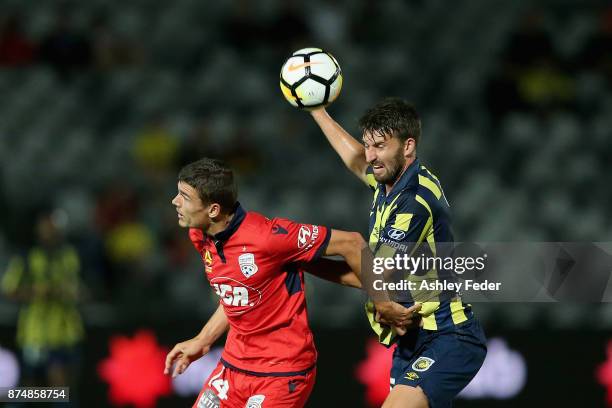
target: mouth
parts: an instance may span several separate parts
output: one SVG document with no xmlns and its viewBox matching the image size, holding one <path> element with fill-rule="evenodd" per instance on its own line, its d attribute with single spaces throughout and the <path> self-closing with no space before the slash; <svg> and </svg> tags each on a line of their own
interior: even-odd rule
<svg viewBox="0 0 612 408">
<path fill-rule="evenodd" d="M 384 165 L 380 164 L 372 164 L 372 169 L 375 171 L 379 171 L 379 172 L 383 170 L 384 170 Z"/>
</svg>

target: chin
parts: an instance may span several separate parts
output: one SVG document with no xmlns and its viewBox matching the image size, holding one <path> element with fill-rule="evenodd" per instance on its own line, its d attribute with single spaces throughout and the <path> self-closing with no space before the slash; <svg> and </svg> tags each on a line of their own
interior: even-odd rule
<svg viewBox="0 0 612 408">
<path fill-rule="evenodd" d="M 377 182 L 380 183 L 385 184 L 389 183 L 391 178 L 389 176 L 386 172 L 385 174 L 377 177 L 376 176 L 374 177 Z"/>
</svg>

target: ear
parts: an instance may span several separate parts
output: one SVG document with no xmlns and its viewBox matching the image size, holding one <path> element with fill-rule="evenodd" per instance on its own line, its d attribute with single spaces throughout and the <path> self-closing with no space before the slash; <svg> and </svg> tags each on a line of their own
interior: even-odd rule
<svg viewBox="0 0 612 408">
<path fill-rule="evenodd" d="M 414 156 L 416 151 L 416 142 L 414 138 L 409 137 L 404 142 L 403 149 L 404 157 L 408 158 Z"/>
<path fill-rule="evenodd" d="M 208 213 L 209 217 L 213 219 L 217 217 L 221 214 L 221 207 L 218 203 L 214 203 L 210 205 L 208 209 Z"/>
</svg>

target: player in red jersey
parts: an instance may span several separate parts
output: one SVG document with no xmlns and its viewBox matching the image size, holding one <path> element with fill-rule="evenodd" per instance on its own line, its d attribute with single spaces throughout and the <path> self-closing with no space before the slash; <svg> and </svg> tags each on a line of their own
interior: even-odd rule
<svg viewBox="0 0 612 408">
<path fill-rule="evenodd" d="M 172 201 L 178 212 L 179 225 L 189 229 L 190 238 L 203 259 L 206 277 L 220 298 L 220 306 L 196 337 L 176 345 L 166 357 L 165 373 L 175 376 L 184 372 L 190 363 L 206 354 L 214 342 L 230 328 L 221 360 L 206 382 L 193 407 L 202 408 L 236 407 L 243 408 L 303 407 L 312 390 L 316 373 L 315 365 L 317 353 L 307 318 L 303 270 L 332 281 L 360 288 L 359 278 L 361 249 L 365 247 L 365 242 L 359 233 L 332 230 L 322 226 L 298 223 L 285 219 L 269 219 L 255 212 L 245 212 L 238 202 L 232 171 L 221 162 L 213 159 L 202 159 L 183 168 L 178 177 L 178 194 Z M 320 255 L 341 255 L 346 262 L 320 259 Z"/>
</svg>

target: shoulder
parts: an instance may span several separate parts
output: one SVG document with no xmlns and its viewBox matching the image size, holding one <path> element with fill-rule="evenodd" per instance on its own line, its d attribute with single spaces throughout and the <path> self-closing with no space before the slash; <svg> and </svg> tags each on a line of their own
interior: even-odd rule
<svg viewBox="0 0 612 408">
<path fill-rule="evenodd" d="M 397 212 L 414 214 L 431 215 L 433 210 L 438 207 L 440 198 L 443 196 L 442 188 L 437 177 L 423 165 L 419 165 L 419 167 L 405 184 L 405 186 L 393 202 L 393 211 Z"/>
<path fill-rule="evenodd" d="M 204 235 L 202 230 L 200 229 L 194 228 L 190 228 L 189 231 L 189 235 L 190 239 L 194 242 L 199 241 L 204 241 Z"/>
<path fill-rule="evenodd" d="M 248 212 L 240 230 L 240 242 L 245 243 L 249 243 L 261 251 L 270 255 L 276 253 L 278 248 L 284 246 L 288 237 L 292 230 L 291 221 L 281 218 L 269 218 L 261 214 L 254 212 Z"/>
<path fill-rule="evenodd" d="M 377 189 L 379 183 L 375 180 L 373 172 L 372 166 L 368 165 L 366 169 L 365 175 L 365 179 L 368 186 L 373 190 Z"/>
<path fill-rule="evenodd" d="M 271 230 L 273 221 L 267 217 L 257 212 L 251 211 L 247 212 L 244 220 L 241 226 L 242 233 L 256 234 L 260 236 L 263 234 L 267 234 Z"/>
<path fill-rule="evenodd" d="M 433 194 L 437 200 L 442 196 L 442 187 L 440 181 L 437 176 L 433 173 L 426 167 L 422 165 L 419 170 L 418 177 L 418 181 L 419 187 L 423 190 L 427 190 Z"/>
<path fill-rule="evenodd" d="M 259 213 L 250 211 L 248 211 L 239 229 L 240 240 L 258 244 L 261 245 L 266 245 L 268 238 L 272 235 L 277 233 L 279 226 L 286 225 L 282 222 L 286 220 L 279 218 L 269 218 Z M 281 231 L 285 230 L 281 226 Z"/>
<path fill-rule="evenodd" d="M 192 242 L 196 248 L 196 249 L 201 250 L 204 246 L 204 234 L 202 230 L 200 229 L 194 228 L 190 228 L 189 231 L 189 237 Z"/>
<path fill-rule="evenodd" d="M 425 166 L 421 166 L 418 178 L 418 187 L 417 192 L 418 200 L 427 208 L 431 211 L 436 212 L 439 210 L 443 210 L 448 209 L 448 204 L 440 181 L 437 176 L 433 173 Z"/>
<path fill-rule="evenodd" d="M 256 212 L 248 212 L 245 219 L 243 223 L 245 229 L 257 231 L 260 234 L 266 231 L 270 232 L 274 232 L 280 227 L 284 227 L 289 225 L 300 224 L 295 221 L 287 218 L 279 217 L 270 218 Z"/>
</svg>

